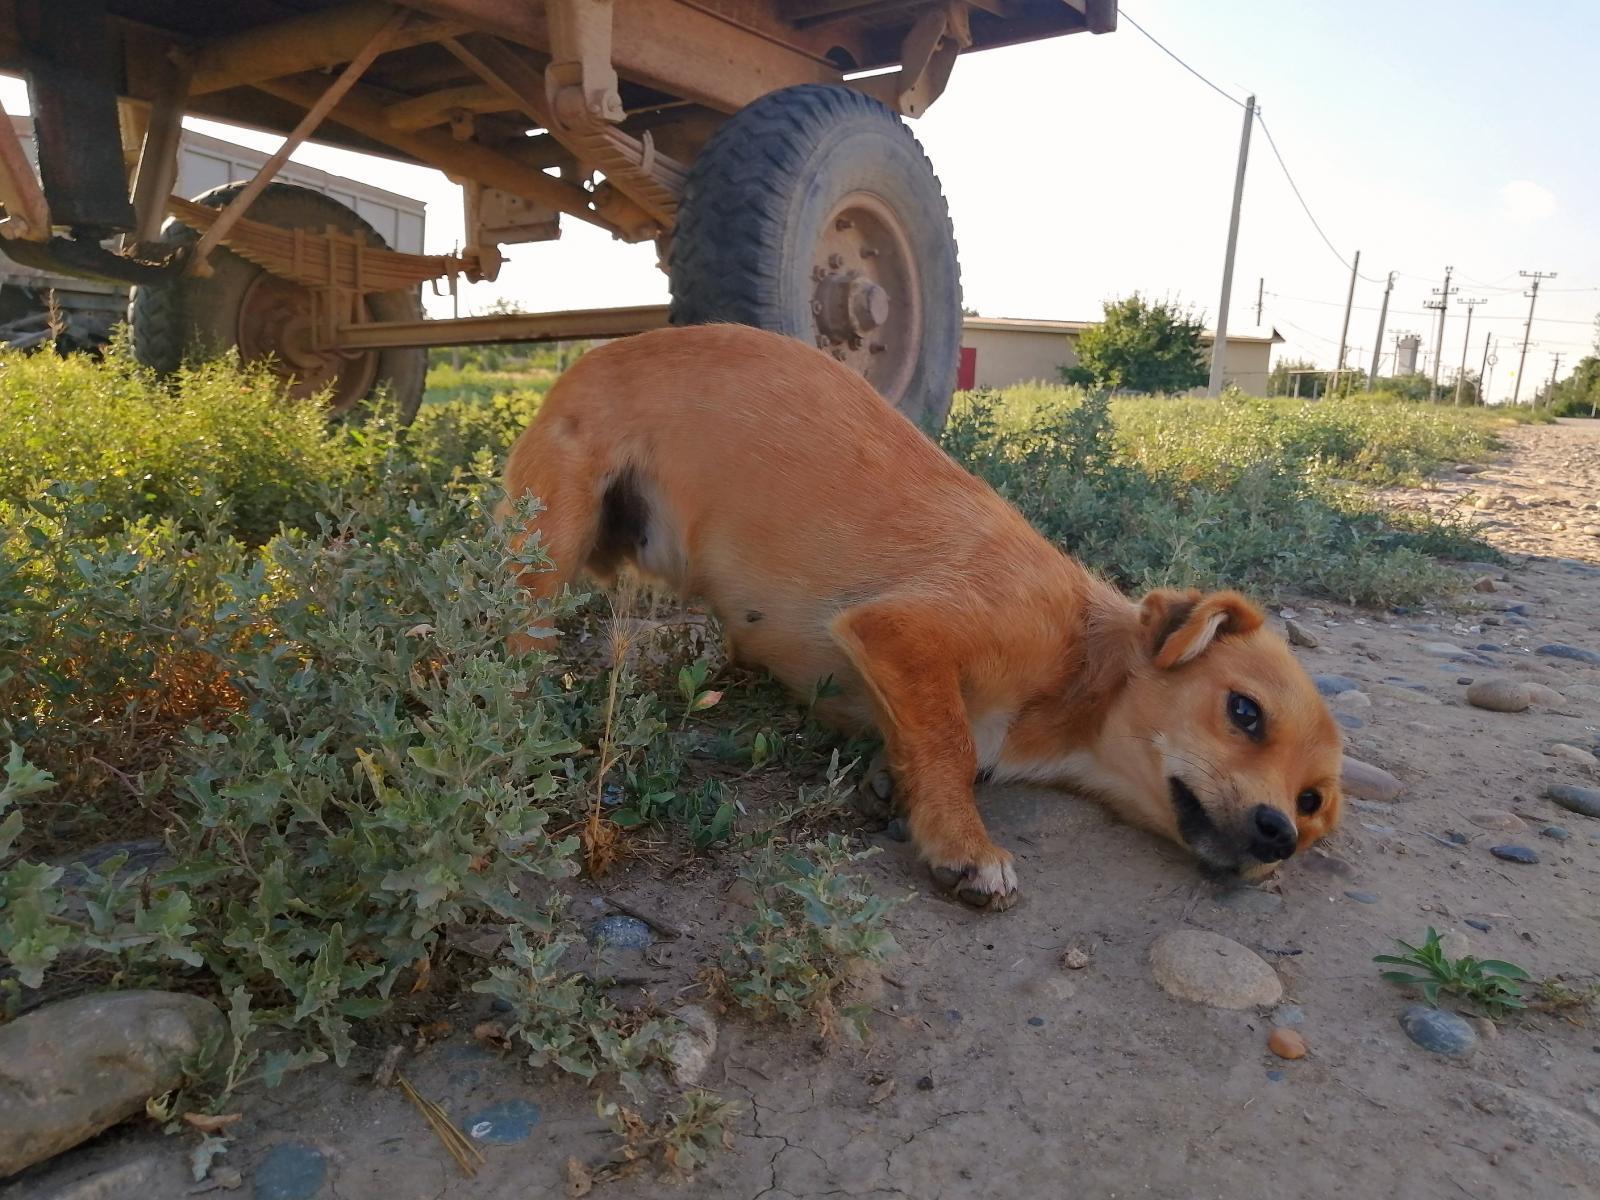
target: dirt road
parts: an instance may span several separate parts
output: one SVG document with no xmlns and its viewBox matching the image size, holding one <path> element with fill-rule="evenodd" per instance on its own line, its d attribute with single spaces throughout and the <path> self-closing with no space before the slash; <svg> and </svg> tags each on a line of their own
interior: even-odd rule
<svg viewBox="0 0 1600 1200">
<path fill-rule="evenodd" d="M 1600 746 L 1600 667 L 1539 646 L 1600 647 L 1600 423 L 1512 429 L 1502 461 L 1391 499 L 1424 508 L 1462 507 L 1515 562 L 1467 607 L 1378 614 L 1307 602 L 1289 606 L 1321 645 L 1300 651 L 1310 671 L 1351 681 L 1334 701 L 1354 755 L 1390 769 L 1406 786 L 1394 802 L 1354 801 L 1339 835 L 1262 888 L 1219 892 L 1176 850 L 1108 820 L 1089 804 L 1049 790 L 988 789 L 982 803 L 996 838 L 1017 851 L 1026 899 L 1006 916 L 981 916 L 930 895 L 907 847 L 886 839 L 871 869 L 882 891 L 915 894 L 894 918 L 902 949 L 874 994 L 874 1036 L 864 1048 L 823 1051 L 812 1037 L 725 1017 L 705 1085 L 748 1104 L 734 1144 L 685 1194 L 775 1200 L 836 1196 L 961 1200 L 980 1197 L 1322 1198 L 1591 1197 L 1600 1193 L 1600 1026 L 1543 1013 L 1475 1027 L 1476 1050 L 1460 1059 L 1427 1052 L 1408 1038 L 1397 1019 L 1409 1001 L 1370 961 L 1431 924 L 1474 953 L 1581 982 L 1600 972 L 1600 822 L 1562 810 L 1542 795 L 1552 781 L 1600 786 L 1600 767 L 1550 745 Z M 496 1060 L 462 1034 L 425 1050 L 407 1071 L 468 1129 L 495 1105 L 519 1100 L 529 1133 L 484 1148 L 488 1163 L 468 1182 L 399 1094 L 374 1092 L 354 1071 L 313 1073 L 277 1092 L 249 1095 L 231 1159 L 257 1197 L 380 1200 L 559 1195 L 568 1157 L 596 1157 L 604 1146 L 590 1096 Z M 1281 1004 L 1233 1011 L 1175 998 L 1155 983 L 1147 956 L 1157 937 L 1178 929 L 1214 931 L 1251 948 L 1282 981 Z M 629 898 L 667 914 L 687 935 L 651 951 L 651 964 L 683 980 L 745 913 L 705 877 L 692 884 L 637 881 Z M 129 1160 L 149 1160 L 146 1197 L 185 1194 L 184 1146 L 144 1131 L 115 1133 L 0 1194 L 39 1196 Z M 326 1170 L 319 1191 L 264 1189 L 263 1162 L 283 1143 L 319 1150 Z M 1503 675 L 1553 688 L 1527 712 L 1501 713 L 1468 705 L 1464 680 Z M 1276 1058 L 1266 1046 L 1273 1024 L 1294 1026 L 1310 1049 L 1298 1062 Z M 603 1188 L 617 1200 L 676 1192 L 649 1176 Z M 1490 851 L 1509 845 L 1533 850 L 1537 863 L 1506 861 Z M 1078 970 L 1062 964 L 1070 948 L 1088 956 Z M 459 1014 L 463 1032 L 481 1015 L 474 1007 Z"/>
</svg>

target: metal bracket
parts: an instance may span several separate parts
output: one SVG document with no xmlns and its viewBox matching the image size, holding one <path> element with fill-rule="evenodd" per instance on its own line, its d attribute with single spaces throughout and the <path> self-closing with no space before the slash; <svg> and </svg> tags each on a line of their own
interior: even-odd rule
<svg viewBox="0 0 1600 1200">
<path fill-rule="evenodd" d="M 901 114 L 908 117 L 920 116 L 943 93 L 959 53 L 972 45 L 968 6 L 960 0 L 951 0 L 943 6 L 926 11 L 908 31 L 901 50 L 901 70 L 897 78 L 896 107 Z"/>
<path fill-rule="evenodd" d="M 552 59 L 545 72 L 546 96 L 552 114 L 563 124 L 575 128 L 621 122 L 625 116 L 618 88 L 618 77 L 612 65 L 612 36 L 613 0 L 552 0 L 546 8 Z"/>
</svg>

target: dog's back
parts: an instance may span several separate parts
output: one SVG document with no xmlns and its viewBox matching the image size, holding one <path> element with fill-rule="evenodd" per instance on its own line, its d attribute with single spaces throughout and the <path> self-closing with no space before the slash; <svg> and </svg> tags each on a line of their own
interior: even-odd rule
<svg viewBox="0 0 1600 1200">
<path fill-rule="evenodd" d="M 724 325 L 658 331 L 610 344 L 588 354 L 562 377 L 509 457 L 508 494 L 534 494 L 548 509 L 537 523 L 557 570 L 527 582 L 548 595 L 584 569 L 605 581 L 622 563 L 632 563 L 685 596 L 703 597 L 721 617 L 741 658 L 767 666 L 798 691 L 845 667 L 823 630 L 841 607 L 924 587 L 946 594 L 970 593 L 967 577 L 981 563 L 992 587 L 996 562 L 1012 557 L 1038 571 L 1041 540 L 1019 515 L 945 455 L 855 373 L 796 341 L 747 327 Z"/>
</svg>

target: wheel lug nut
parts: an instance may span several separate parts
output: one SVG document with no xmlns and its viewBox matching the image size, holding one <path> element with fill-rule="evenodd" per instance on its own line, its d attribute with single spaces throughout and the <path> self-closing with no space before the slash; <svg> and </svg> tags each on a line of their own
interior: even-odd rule
<svg viewBox="0 0 1600 1200">
<path fill-rule="evenodd" d="M 853 221 L 846 217 L 841 217 L 836 220 L 835 225 L 836 230 L 842 231 L 847 230 L 853 227 Z"/>
<path fill-rule="evenodd" d="M 879 252 L 875 247 L 865 246 L 861 248 L 860 255 L 864 258 L 872 258 L 877 256 Z"/>
<path fill-rule="evenodd" d="M 828 262 L 830 268 L 837 269 L 843 266 L 843 256 L 837 253 L 834 253 L 829 255 Z"/>
<path fill-rule="evenodd" d="M 870 353 L 877 354 L 885 352 L 887 348 L 885 344 L 876 342 L 869 346 Z"/>
</svg>

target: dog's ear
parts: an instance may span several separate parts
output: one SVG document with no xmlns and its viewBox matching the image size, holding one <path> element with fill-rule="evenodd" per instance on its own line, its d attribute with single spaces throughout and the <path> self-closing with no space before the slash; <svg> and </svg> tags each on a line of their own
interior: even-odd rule
<svg viewBox="0 0 1600 1200">
<path fill-rule="evenodd" d="M 1147 594 L 1141 603 L 1140 618 L 1155 666 L 1166 670 L 1197 658 L 1219 635 L 1249 633 L 1260 627 L 1264 619 L 1261 611 L 1235 591 L 1223 591 L 1204 596 L 1197 590 L 1156 589 Z"/>
</svg>

